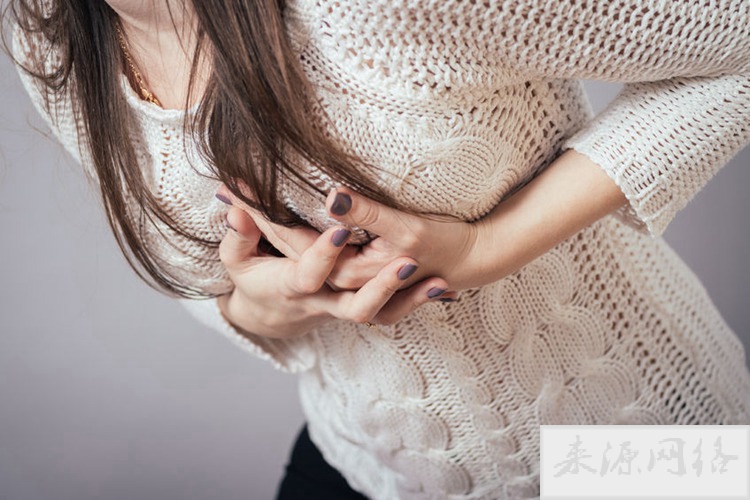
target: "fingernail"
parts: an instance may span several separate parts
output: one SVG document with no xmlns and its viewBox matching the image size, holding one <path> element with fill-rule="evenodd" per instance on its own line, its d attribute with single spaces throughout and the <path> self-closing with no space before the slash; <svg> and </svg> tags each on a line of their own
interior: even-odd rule
<svg viewBox="0 0 750 500">
<path fill-rule="evenodd" d="M 398 272 L 398 278 L 403 281 L 407 279 L 412 276 L 417 269 L 417 266 L 413 264 L 407 264 L 402 266 Z"/>
<path fill-rule="evenodd" d="M 457 300 L 458 299 L 450 298 L 441 298 L 440 301 L 446 303 L 456 302 Z"/>
<path fill-rule="evenodd" d="M 230 199 L 223 195 L 219 193 L 216 193 L 215 196 L 218 200 L 225 204 L 230 205 L 232 205 L 232 201 Z"/>
<path fill-rule="evenodd" d="M 225 214 L 224 221 L 224 223 L 226 227 L 236 232 L 237 231 L 236 228 L 234 228 L 228 220 L 228 219 Z"/>
<path fill-rule="evenodd" d="M 337 193 L 335 197 L 332 205 L 330 211 L 335 215 L 342 216 L 349 212 L 350 208 L 351 210 L 352 202 L 351 198 L 348 194 L 342 193 Z"/>
<path fill-rule="evenodd" d="M 431 299 L 438 297 L 444 293 L 445 293 L 446 289 L 439 288 L 435 287 L 433 287 L 427 292 L 427 296 L 430 300 Z"/>
<path fill-rule="evenodd" d="M 351 231 L 343 228 L 337 230 L 333 235 L 331 239 L 332 244 L 337 247 L 340 247 L 344 245 L 351 233 Z"/>
</svg>

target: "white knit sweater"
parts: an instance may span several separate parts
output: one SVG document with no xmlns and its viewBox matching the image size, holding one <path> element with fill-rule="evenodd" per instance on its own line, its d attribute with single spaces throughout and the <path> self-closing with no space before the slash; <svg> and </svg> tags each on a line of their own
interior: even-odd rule
<svg viewBox="0 0 750 500">
<path fill-rule="evenodd" d="M 291 342 L 241 336 L 222 320 L 214 301 L 182 300 L 192 313 L 251 353 L 299 376 L 302 403 L 314 442 L 356 489 L 373 498 L 515 499 L 538 496 L 539 424 L 750 424 L 750 380 L 741 343 L 720 316 L 700 282 L 660 236 L 673 217 L 750 138 L 750 1 L 738 0 L 495 1 L 400 2 L 383 0 L 290 0 L 287 13 L 288 33 L 343 145 L 390 172 L 379 180 L 383 188 L 409 207 L 475 220 L 535 175 L 567 148 L 574 148 L 599 164 L 627 195 L 628 203 L 497 283 L 464 292 L 458 304 L 428 303 L 394 326 L 374 330 L 341 320 Z M 141 131 L 133 139 L 156 193 L 168 209 L 197 233 L 220 240 L 225 230 L 222 221 L 225 207 L 213 198 L 218 183 L 198 175 L 208 171 L 180 129 L 184 111 L 162 109 L 138 99 L 123 77 L 122 86 Z M 175 238 L 169 245 L 152 229 L 144 237 L 183 279 L 214 293 L 231 288 L 215 252 Z M 53 130 L 69 151 L 88 167 L 88 153 L 79 147 L 69 100 L 60 100 L 48 117 Z M 603 113 L 594 118 L 578 78 L 625 82 L 625 88 Z M 329 225 L 322 200 L 287 187 L 284 198 L 320 230 Z M 39 49 L 36 42 L 20 37 L 15 50 L 22 58 Z M 39 90 L 24 76 L 26 88 L 43 114 Z M 311 166 L 310 173 L 325 187 L 331 183 Z"/>
</svg>

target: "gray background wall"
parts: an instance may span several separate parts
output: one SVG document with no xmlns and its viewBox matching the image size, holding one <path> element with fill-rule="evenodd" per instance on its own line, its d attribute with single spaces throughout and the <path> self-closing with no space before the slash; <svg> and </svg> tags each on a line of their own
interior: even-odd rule
<svg viewBox="0 0 750 500">
<path fill-rule="evenodd" d="M 271 499 L 292 442 L 303 421 L 296 397 L 294 379 L 277 372 L 195 323 L 177 304 L 141 284 L 125 264 L 108 231 L 94 196 L 88 189 L 78 169 L 57 144 L 32 128 L 41 126 L 6 57 L 0 56 L 0 271 L 0 497 L 5 500 L 172 499 Z M 750 346 L 750 196 L 750 150 L 744 150 L 676 217 L 665 236 L 699 276 L 729 323 Z M 620 87 L 587 82 L 596 109 L 601 109 Z"/>
</svg>

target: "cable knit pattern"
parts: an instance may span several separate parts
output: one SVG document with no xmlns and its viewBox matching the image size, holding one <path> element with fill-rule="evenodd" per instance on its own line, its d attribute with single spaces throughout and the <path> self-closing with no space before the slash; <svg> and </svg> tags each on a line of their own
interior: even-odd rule
<svg viewBox="0 0 750 500">
<path fill-rule="evenodd" d="M 431 2 L 290 0 L 286 14 L 289 38 L 316 90 L 317 113 L 325 110 L 340 144 L 384 169 L 376 174 L 381 187 L 409 207 L 475 221 L 540 172 L 565 149 L 574 148 L 599 164 L 625 193 L 630 203 L 572 236 L 516 272 L 491 285 L 464 291 L 460 303 L 428 303 L 394 326 L 371 329 L 339 320 L 291 342 L 241 335 L 223 320 L 214 301 L 182 300 L 191 313 L 251 353 L 299 375 L 302 401 L 312 437 L 328 461 L 341 471 L 353 487 L 375 499 L 518 499 L 538 496 L 539 424 L 750 424 L 750 380 L 741 343 L 722 318 L 696 276 L 660 237 L 676 213 L 750 140 L 750 3 L 744 0 L 569 2 L 476 0 Z M 138 99 L 123 77 L 121 84 L 139 129 L 134 139 L 149 177 L 165 206 L 200 235 L 221 239 L 224 206 L 213 199 L 217 183 L 199 174 L 207 171 L 180 127 L 184 112 L 164 110 Z M 168 242 L 151 230 L 145 237 L 182 278 L 207 290 L 222 291 L 231 286 L 214 252 L 177 239 Z M 626 87 L 604 112 L 594 118 L 579 79 L 619 80 Z M 316 228 L 331 226 L 320 198 L 286 185 L 280 195 Z M 79 151 L 69 103 L 59 102 L 51 127 L 72 153 Z M 24 59 L 37 52 L 39 43 L 20 37 L 15 50 Z M 314 165 L 308 165 L 309 176 L 322 187 L 333 185 Z M 23 74 L 26 87 L 43 115 L 39 89 Z"/>
</svg>

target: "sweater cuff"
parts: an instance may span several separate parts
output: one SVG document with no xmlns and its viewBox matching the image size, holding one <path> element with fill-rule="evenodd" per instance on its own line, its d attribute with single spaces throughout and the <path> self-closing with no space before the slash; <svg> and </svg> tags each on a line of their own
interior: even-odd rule
<svg viewBox="0 0 750 500">
<path fill-rule="evenodd" d="M 632 228 L 655 237 L 661 236 L 678 211 L 682 209 L 719 170 L 750 141 L 750 76 L 723 76 L 714 78 L 683 78 L 627 84 L 623 90 L 605 110 L 563 143 L 562 149 L 574 149 L 601 166 L 623 192 L 629 202 L 614 212 L 614 216 Z"/>
<path fill-rule="evenodd" d="M 211 329 L 220 333 L 235 345 L 254 356 L 270 362 L 278 370 L 289 373 L 298 373 L 310 369 L 314 364 L 316 358 L 311 336 L 307 335 L 290 339 L 282 339 L 268 338 L 246 332 L 241 332 L 229 323 L 224 317 L 219 308 L 217 299 L 177 299 L 200 323 Z"/>
</svg>

